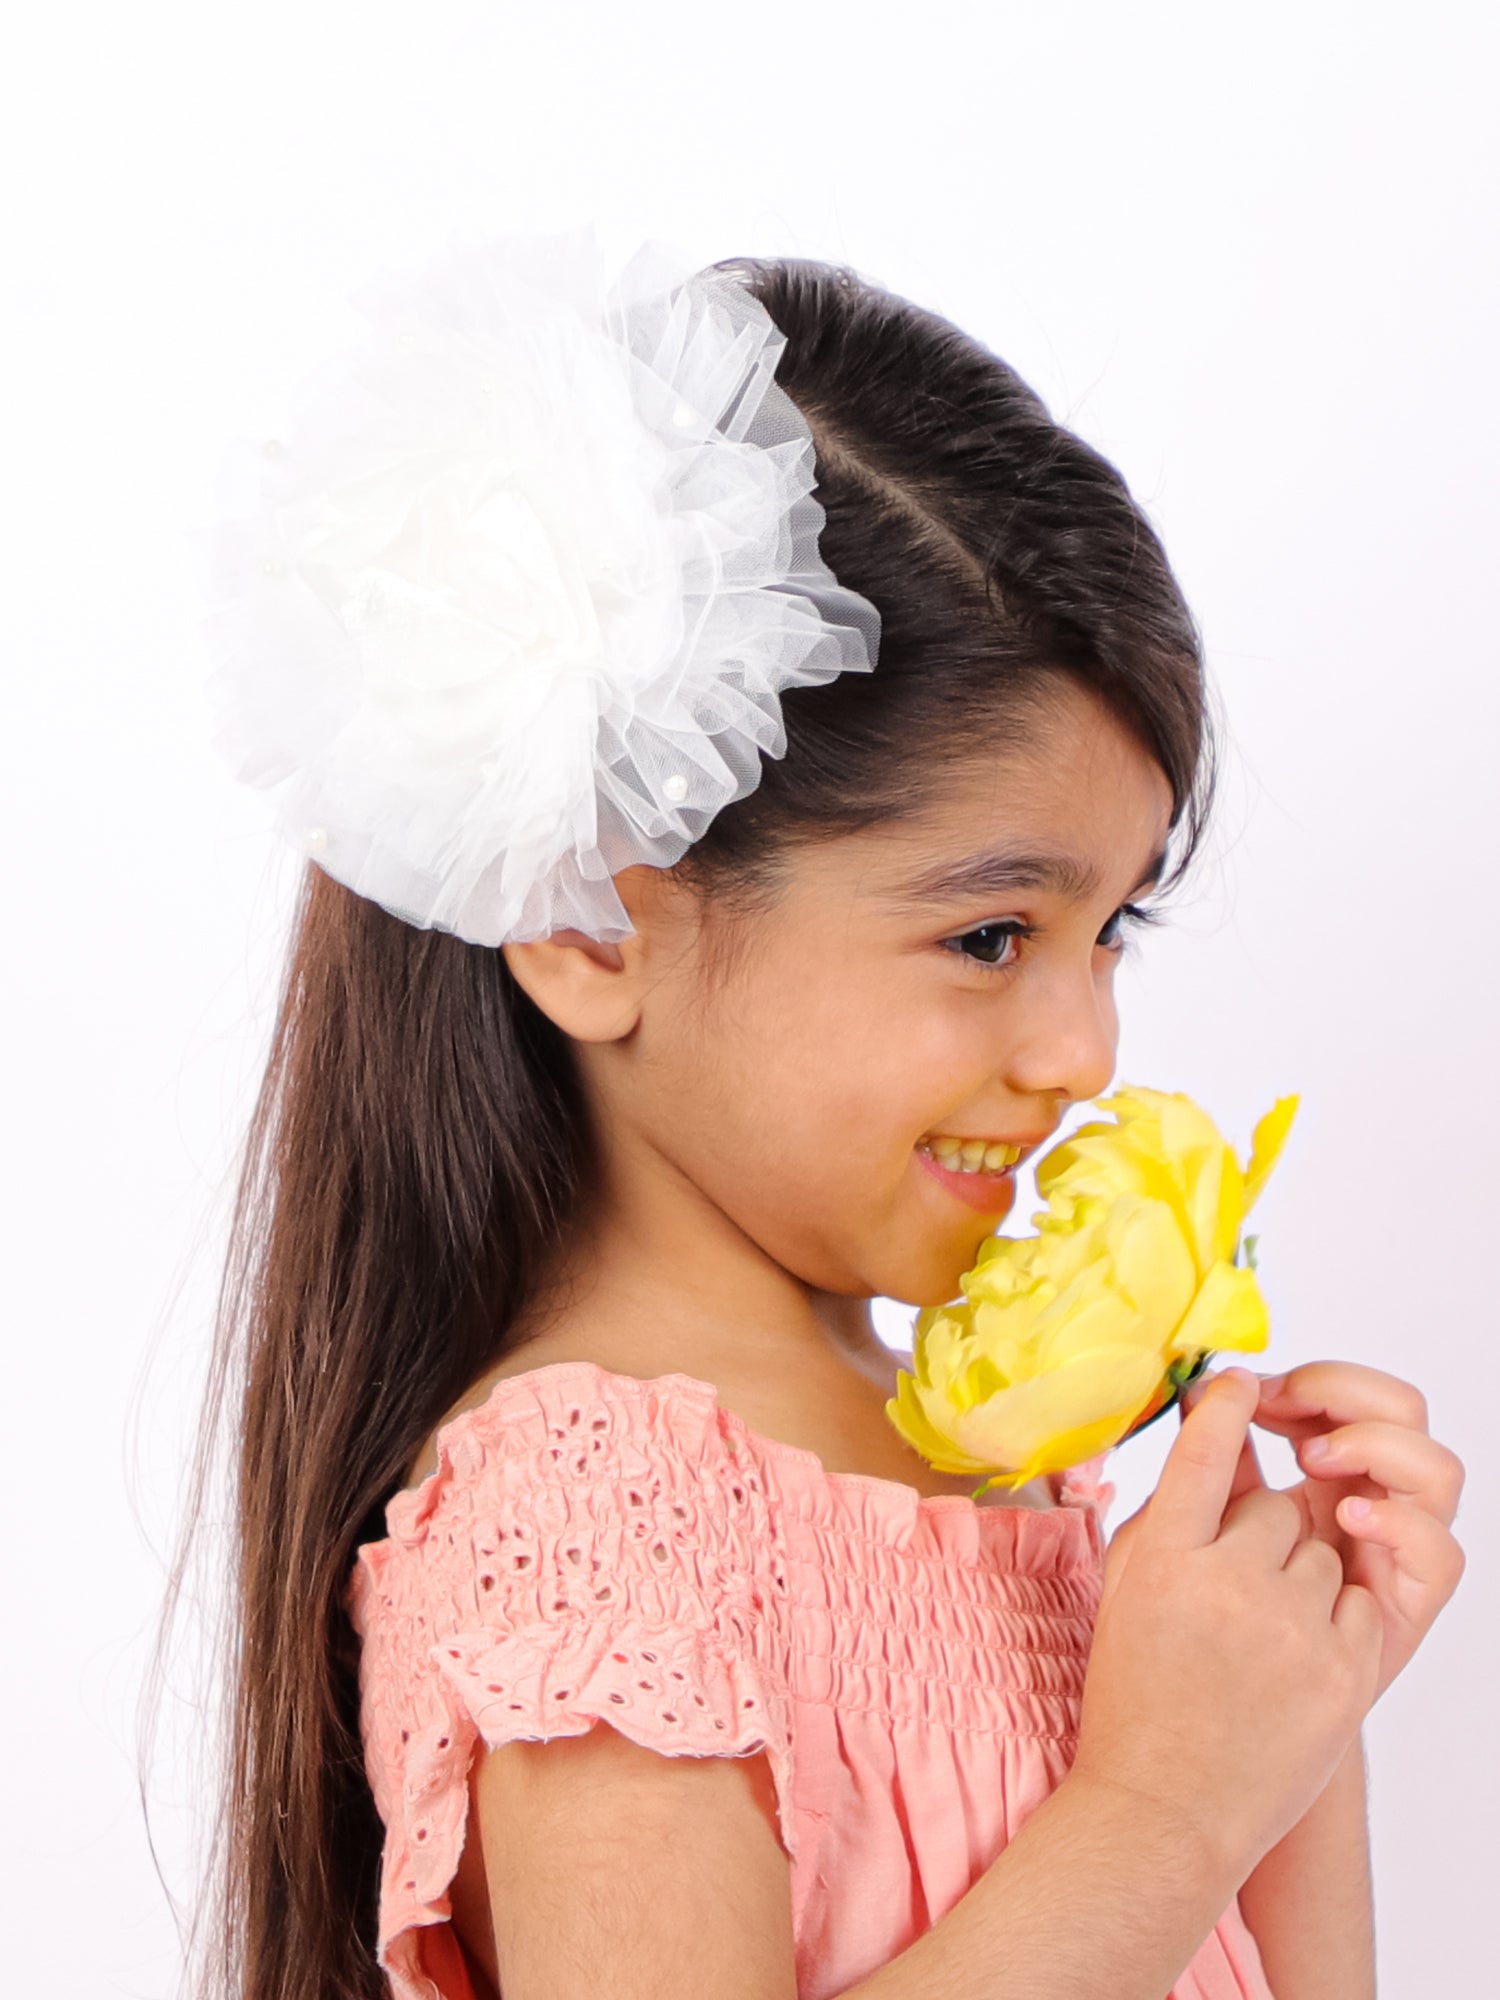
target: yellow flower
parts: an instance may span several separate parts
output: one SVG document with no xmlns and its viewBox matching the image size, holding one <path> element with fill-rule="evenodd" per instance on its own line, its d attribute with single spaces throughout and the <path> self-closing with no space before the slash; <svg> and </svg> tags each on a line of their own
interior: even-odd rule
<svg viewBox="0 0 1500 2000">
<path fill-rule="evenodd" d="M 1013 1487 L 1081 1462 L 1119 1442 L 1139 1421 L 1165 1407 L 1214 1350 L 1257 1351 L 1268 1345 L 1269 1318 L 1240 1229 L 1283 1145 L 1298 1101 L 1283 1097 L 1255 1128 L 1250 1164 L 1244 1169 L 1211 1120 L 1186 1095 L 1124 1088 L 1099 1103 L 1116 1121 L 1087 1123 L 1038 1163 L 1037 1184 L 1048 1204 L 1029 1239 L 988 1237 L 962 1281 L 963 1302 L 922 1311 L 916 1324 L 913 1374 L 903 1370 L 886 1412 L 897 1429 L 937 1470 L 991 1475 L 981 1484 Z"/>
</svg>

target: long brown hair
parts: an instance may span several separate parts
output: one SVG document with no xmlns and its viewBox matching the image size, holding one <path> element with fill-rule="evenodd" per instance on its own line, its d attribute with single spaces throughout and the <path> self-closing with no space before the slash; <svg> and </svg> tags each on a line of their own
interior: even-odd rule
<svg viewBox="0 0 1500 2000">
<path fill-rule="evenodd" d="M 233 1451 L 234 1579 L 224 1683 L 227 1746 L 222 1807 L 194 1937 L 197 1993 L 241 2000 L 379 2000 L 384 1988 L 373 1950 L 382 1832 L 361 1764 L 357 1648 L 342 1602 L 357 1545 L 385 1533 L 383 1510 L 434 1425 L 506 1348 L 515 1320 L 589 1200 L 595 1145 L 569 1042 L 515 985 L 502 952 L 411 927 L 311 869 L 303 887 L 267 1072 L 248 1135 L 183 1550 L 193 1534 L 216 1437 Z M 1211 786 L 1199 635 L 1152 528 L 1112 464 L 1054 420 L 1014 370 L 948 322 L 840 267 L 809 260 L 734 260 L 715 266 L 758 294 L 787 341 L 777 375 L 813 431 L 826 561 L 883 616 L 877 670 L 784 694 L 785 756 L 764 759 L 760 785 L 718 815 L 677 866 L 714 898 L 759 895 L 797 841 L 869 826 L 920 806 L 948 755 L 1024 722 L 1060 671 L 1085 681 L 1135 730 L 1169 777 L 1176 804 L 1178 869 L 1197 842 Z"/>
</svg>

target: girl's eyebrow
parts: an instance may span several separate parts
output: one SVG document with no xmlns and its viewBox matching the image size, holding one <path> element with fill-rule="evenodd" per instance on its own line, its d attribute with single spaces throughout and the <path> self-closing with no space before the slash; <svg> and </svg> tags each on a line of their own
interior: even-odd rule
<svg viewBox="0 0 1500 2000">
<path fill-rule="evenodd" d="M 1099 891 L 1099 873 L 1092 863 L 1066 853 L 1028 852 L 1002 849 L 980 853 L 910 878 L 895 887 L 891 900 L 898 909 L 936 902 L 958 902 L 1021 890 L 1041 890 L 1074 901 L 1084 901 Z M 1165 846 L 1154 856 L 1130 894 L 1136 895 L 1158 883 L 1166 866 L 1167 852 Z"/>
</svg>

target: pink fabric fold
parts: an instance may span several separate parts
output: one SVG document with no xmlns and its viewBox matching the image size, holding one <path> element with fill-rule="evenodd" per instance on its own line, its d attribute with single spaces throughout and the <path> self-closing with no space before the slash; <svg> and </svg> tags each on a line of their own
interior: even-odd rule
<svg viewBox="0 0 1500 2000">
<path fill-rule="evenodd" d="M 719 1405 L 713 1385 L 678 1372 L 646 1381 L 569 1361 L 501 1379 L 486 1402 L 443 1427 L 435 1473 L 388 1504 L 386 1538 L 360 1548 L 347 1599 L 361 1642 L 362 1725 L 367 1772 L 385 1829 L 377 1948 L 395 2000 L 472 2000 L 450 1927 L 449 1888 L 463 1847 L 470 1766 L 479 1744 L 582 1734 L 600 1719 L 664 1755 L 766 1754 L 775 1785 L 779 1832 L 790 1863 L 799 2000 L 830 2000 L 902 1951 L 956 1903 L 1070 1768 L 1103 1569 L 1104 1455 L 1063 1475 L 1053 1510 L 927 1495 L 892 1480 L 828 1472 L 813 1454 L 757 1435 Z M 1271 2000 L 1258 1952 L 1234 1902 L 1196 1954 L 1169 2000 Z"/>
</svg>

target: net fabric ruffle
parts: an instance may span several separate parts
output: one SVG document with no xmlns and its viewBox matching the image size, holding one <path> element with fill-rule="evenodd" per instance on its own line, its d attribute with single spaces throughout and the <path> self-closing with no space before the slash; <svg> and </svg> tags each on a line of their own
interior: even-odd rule
<svg viewBox="0 0 1500 2000">
<path fill-rule="evenodd" d="M 786 339 L 743 286 L 648 242 L 609 284 L 591 228 L 454 249 L 415 278 L 381 278 L 353 297 L 373 326 L 363 350 L 319 369 L 293 398 L 286 434 L 224 461 L 226 517 L 198 541 L 213 607 L 202 626 L 220 665 L 213 682 L 221 742 L 239 776 L 276 794 L 283 831 L 328 873 L 407 920 L 489 944 L 572 928 L 619 940 L 632 928 L 610 876 L 633 863 L 670 867 L 722 807 L 758 783 L 761 755 L 785 752 L 779 691 L 873 666 L 881 621 L 869 600 L 841 587 L 819 554 L 814 452 L 806 420 L 772 378 Z"/>
<path fill-rule="evenodd" d="M 450 1916 L 449 1889 L 463 1847 L 471 1761 L 477 1745 L 581 1735 L 602 1719 L 633 1740 L 668 1755 L 749 1755 L 765 1750 L 775 1783 L 781 1836 L 790 1858 L 795 1855 L 789 1704 L 767 1592 L 777 1587 L 763 1557 L 772 1536 L 764 1487 L 680 1401 L 594 1393 L 569 1370 L 504 1382 L 479 1423 L 459 1421 L 440 1434 L 437 1471 L 387 1506 L 388 1539 L 361 1547 L 348 1602 L 361 1643 L 361 1711 L 370 1781 L 385 1829 L 379 1951 L 397 2000 L 431 2000 L 435 1992 L 419 1931 Z"/>
</svg>

